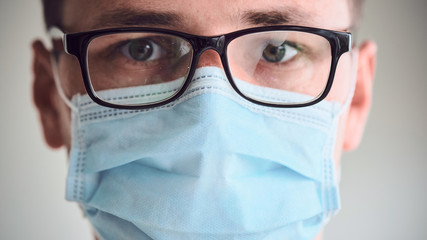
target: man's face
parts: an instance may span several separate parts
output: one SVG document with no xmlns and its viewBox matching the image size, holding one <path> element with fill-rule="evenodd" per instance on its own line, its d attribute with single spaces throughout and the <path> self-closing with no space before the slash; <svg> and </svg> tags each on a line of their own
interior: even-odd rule
<svg viewBox="0 0 427 240">
<path fill-rule="evenodd" d="M 203 36 L 214 36 L 252 27 L 276 25 L 294 25 L 320 28 L 339 31 L 347 31 L 351 26 L 351 11 L 347 1 L 339 0 L 318 0 L 308 1 L 285 0 L 255 1 L 166 0 L 162 1 L 142 0 L 64 0 L 63 13 L 63 31 L 69 33 L 116 27 L 138 26 L 163 28 Z M 358 73 L 355 95 L 349 109 L 340 117 L 334 159 L 338 167 L 342 149 L 354 149 L 359 143 L 370 104 L 371 82 L 374 74 L 376 48 L 373 43 L 364 43 L 359 50 L 358 69 L 354 69 L 354 64 L 351 53 L 347 53 L 341 56 L 336 70 L 333 87 L 326 100 L 337 101 L 343 103 L 350 93 L 350 88 L 354 70 Z M 35 78 L 34 91 L 36 104 L 39 109 L 44 129 L 45 137 L 49 145 L 53 147 L 66 146 L 69 151 L 71 147 L 71 136 L 70 132 L 71 118 L 70 110 L 64 103 L 59 96 L 53 80 L 52 67 L 47 62 L 48 55 L 47 50 L 35 42 Z M 60 81 L 65 94 L 69 98 L 78 93 L 86 94 L 84 87 L 78 60 L 73 56 L 62 53 L 59 58 L 58 72 Z M 198 67 L 209 66 L 222 67 L 219 55 L 211 49 L 203 53 L 198 63 Z M 46 62 L 43 66 L 38 62 Z"/>
</svg>

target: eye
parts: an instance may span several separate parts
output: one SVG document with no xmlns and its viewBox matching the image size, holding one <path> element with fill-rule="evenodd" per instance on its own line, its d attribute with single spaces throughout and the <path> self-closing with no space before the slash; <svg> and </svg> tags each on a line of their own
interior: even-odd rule
<svg viewBox="0 0 427 240">
<path fill-rule="evenodd" d="M 121 48 L 121 52 L 128 58 L 137 61 L 149 61 L 158 59 L 165 55 L 164 50 L 158 45 L 152 41 L 148 39 L 142 38 L 138 39 L 135 39 L 131 40 Z"/>
<path fill-rule="evenodd" d="M 278 46 L 271 44 L 271 43 L 267 45 L 263 51 L 262 57 L 263 55 L 263 57 L 266 61 L 276 63 L 285 62 L 291 59 L 298 54 L 298 49 L 290 45 L 288 42 L 284 42 L 284 43 Z"/>
</svg>

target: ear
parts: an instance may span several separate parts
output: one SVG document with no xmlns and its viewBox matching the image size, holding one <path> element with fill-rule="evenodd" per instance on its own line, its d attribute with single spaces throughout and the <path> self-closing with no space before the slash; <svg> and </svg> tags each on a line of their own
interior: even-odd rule
<svg viewBox="0 0 427 240">
<path fill-rule="evenodd" d="M 50 58 L 50 52 L 48 51 L 40 40 L 35 40 L 32 45 L 33 55 L 33 62 L 32 67 L 34 80 L 33 83 L 33 100 L 38 110 L 44 134 L 45 139 L 48 145 L 53 148 L 58 148 L 64 145 L 63 139 L 61 134 L 60 127 L 59 113 L 55 101 L 56 88 Z"/>
<path fill-rule="evenodd" d="M 349 109 L 344 136 L 343 149 L 348 151 L 353 150 L 360 144 L 372 101 L 372 89 L 376 66 L 376 61 L 377 45 L 372 41 L 365 41 L 358 49 L 359 52 L 358 57 L 358 65 L 356 83 L 354 95 Z"/>
</svg>

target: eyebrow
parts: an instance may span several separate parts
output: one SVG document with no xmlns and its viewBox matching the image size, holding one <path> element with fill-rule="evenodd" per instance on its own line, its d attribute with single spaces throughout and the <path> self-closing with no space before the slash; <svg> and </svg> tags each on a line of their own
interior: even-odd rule
<svg viewBox="0 0 427 240">
<path fill-rule="evenodd" d="M 288 9 L 290 10 L 278 11 L 248 11 L 244 12 L 241 18 L 245 23 L 253 25 L 275 25 L 297 23 L 305 22 L 308 16 L 307 16 L 299 11 Z"/>
<path fill-rule="evenodd" d="M 144 10 L 125 8 L 120 8 L 116 9 L 110 10 L 95 18 L 95 20 L 92 29 L 111 27 L 132 26 L 148 26 L 159 27 L 163 26 L 174 27 L 181 27 L 185 24 L 183 18 L 178 14 L 171 12 Z M 238 20 L 246 24 L 262 26 L 286 24 L 292 24 L 305 22 L 308 16 L 297 10 L 291 8 L 280 11 L 275 10 L 271 11 L 266 10 L 260 11 L 244 11 L 240 16 Z"/>
<path fill-rule="evenodd" d="M 181 25 L 183 21 L 181 17 L 175 13 L 167 12 L 159 12 L 153 11 L 137 10 L 125 8 L 120 8 L 118 9 L 111 10 L 104 13 L 95 19 L 95 23 L 92 28 L 116 27 L 121 26 L 138 26 L 142 25 L 153 26 L 176 26 Z"/>
</svg>

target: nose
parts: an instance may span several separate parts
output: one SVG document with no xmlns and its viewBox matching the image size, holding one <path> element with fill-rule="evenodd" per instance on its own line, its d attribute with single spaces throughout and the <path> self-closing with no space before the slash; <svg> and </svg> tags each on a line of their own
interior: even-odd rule
<svg viewBox="0 0 427 240">
<path fill-rule="evenodd" d="M 220 68 L 224 68 L 223 67 L 220 56 L 215 50 L 209 49 L 202 53 L 198 61 L 197 68 L 205 67 L 208 66 L 212 66 Z"/>
</svg>

